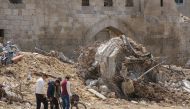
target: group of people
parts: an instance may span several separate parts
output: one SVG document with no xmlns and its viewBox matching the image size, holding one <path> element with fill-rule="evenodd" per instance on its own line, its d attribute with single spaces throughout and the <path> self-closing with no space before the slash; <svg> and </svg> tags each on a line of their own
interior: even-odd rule
<svg viewBox="0 0 190 109">
<path fill-rule="evenodd" d="M 45 89 L 45 85 L 47 77 L 47 75 L 41 75 L 43 76 L 39 78 L 36 83 L 36 88 L 35 92 L 36 96 L 36 100 L 37 108 L 35 109 L 40 109 L 41 107 L 41 103 L 43 103 L 44 107 L 44 109 L 48 109 L 48 100 L 50 103 L 50 108 L 53 109 L 59 109 L 59 108 L 61 105 L 63 109 L 69 109 L 70 107 L 70 98 L 72 95 L 70 88 L 70 77 L 68 76 L 67 75 L 63 81 L 62 78 L 58 78 L 54 81 L 49 81 L 48 83 L 48 87 L 46 91 Z M 61 97 L 61 102 L 60 100 Z"/>
</svg>

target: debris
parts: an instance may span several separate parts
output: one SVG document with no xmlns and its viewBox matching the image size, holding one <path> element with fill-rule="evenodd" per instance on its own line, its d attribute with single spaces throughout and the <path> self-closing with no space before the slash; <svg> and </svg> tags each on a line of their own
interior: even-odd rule
<svg viewBox="0 0 190 109">
<path fill-rule="evenodd" d="M 102 92 L 102 85 L 107 86 L 110 91 L 115 93 L 116 97 L 121 98 L 132 100 L 141 100 L 161 102 L 163 101 L 167 103 L 174 104 L 187 104 L 190 102 L 180 102 L 183 101 L 188 101 L 190 98 L 190 93 L 186 93 L 182 87 L 181 81 L 187 78 L 182 68 L 174 66 L 166 65 L 161 65 L 166 62 L 166 59 L 162 59 L 157 57 L 155 59 L 151 53 L 147 52 L 146 48 L 129 38 L 124 35 L 119 36 L 121 37 L 112 37 L 109 41 L 92 45 L 82 49 L 81 55 L 78 60 L 78 67 L 80 74 L 86 80 L 86 83 L 90 84 L 89 80 L 97 80 L 101 78 L 103 84 L 101 85 L 97 83 L 92 86 L 95 87 L 100 87 L 96 91 L 103 94 L 107 97 L 110 97 L 110 93 Z"/>
<path fill-rule="evenodd" d="M 133 82 L 131 79 L 126 79 L 126 80 L 122 82 L 121 86 L 122 90 L 125 95 L 125 96 L 129 96 L 128 95 L 133 93 L 135 90 Z"/>
<path fill-rule="evenodd" d="M 106 99 L 106 97 L 95 90 L 93 89 L 88 89 L 88 91 L 94 94 L 98 97 L 104 100 Z"/>
<path fill-rule="evenodd" d="M 186 80 L 183 80 L 182 83 L 184 91 L 185 90 L 190 93 L 190 81 Z"/>
<path fill-rule="evenodd" d="M 36 52 L 37 52 L 44 55 L 49 56 L 55 57 L 59 59 L 60 61 L 71 64 L 72 64 L 76 63 L 70 59 L 63 54 L 63 52 L 53 51 L 53 50 L 49 52 L 47 52 L 39 48 L 35 47 Z"/>
<path fill-rule="evenodd" d="M 22 59 L 24 55 L 19 55 L 12 58 L 13 63 L 16 63 Z"/>
<path fill-rule="evenodd" d="M 180 22 L 189 23 L 190 22 L 190 18 L 181 14 L 180 15 Z"/>
<path fill-rule="evenodd" d="M 110 92 L 109 88 L 105 85 L 102 85 L 99 87 L 99 91 L 102 93 L 109 93 Z"/>
<path fill-rule="evenodd" d="M 3 96 L 3 100 L 6 102 L 12 102 L 14 104 L 15 102 L 19 102 L 23 105 L 28 102 L 28 103 L 32 104 L 31 105 L 33 109 L 33 105 L 35 102 L 35 96 L 32 94 L 34 94 L 35 84 L 37 78 L 42 75 L 42 71 L 43 72 L 48 75 L 48 78 L 51 79 L 59 77 L 63 77 L 68 74 L 72 76 L 72 78 L 73 78 L 78 81 L 77 78 L 77 74 L 73 73 L 75 72 L 75 69 L 71 65 L 64 63 L 63 63 L 56 58 L 54 57 L 46 56 L 36 53 L 24 52 L 20 52 L 21 55 L 25 55 L 24 56 L 21 61 L 18 61 L 17 64 L 13 64 L 9 66 L 4 66 L 0 68 L 0 84 L 1 84 L 5 87 L 3 88 L 6 96 Z"/>
<path fill-rule="evenodd" d="M 107 97 L 112 98 L 116 98 L 116 96 L 115 92 L 111 92 L 107 94 Z"/>
<path fill-rule="evenodd" d="M 141 79 L 142 77 L 151 71 L 155 68 L 159 66 L 165 62 L 166 61 L 164 61 L 160 63 L 151 68 L 141 75 L 137 80 Z"/>
<path fill-rule="evenodd" d="M 31 72 L 29 72 L 27 78 L 28 82 L 30 80 L 32 80 L 32 76 Z"/>
<path fill-rule="evenodd" d="M 9 40 L 4 47 L 2 45 L 0 46 L 1 50 L 1 54 L 0 61 L 1 59 L 1 64 L 4 65 L 15 63 L 19 61 L 20 61 L 23 56 L 24 55 L 20 55 L 19 51 L 20 53 L 20 51 L 17 46 L 18 45 L 12 44 Z"/>
<path fill-rule="evenodd" d="M 132 103 L 137 104 L 139 102 L 135 101 L 131 101 Z"/>
<path fill-rule="evenodd" d="M 58 55 L 58 59 L 59 59 L 63 62 L 69 63 L 70 64 L 74 64 L 75 62 L 70 59 L 63 54 L 63 52 L 59 52 Z"/>
</svg>

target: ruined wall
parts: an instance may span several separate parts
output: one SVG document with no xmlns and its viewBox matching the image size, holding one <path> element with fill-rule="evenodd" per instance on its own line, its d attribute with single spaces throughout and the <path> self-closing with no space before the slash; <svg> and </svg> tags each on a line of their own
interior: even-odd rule
<svg viewBox="0 0 190 109">
<path fill-rule="evenodd" d="M 169 55 L 170 52 L 177 54 L 181 52 L 181 48 L 180 43 L 181 39 L 179 36 L 179 30 L 178 17 L 179 15 L 176 7 L 174 1 L 164 0 L 164 5 L 160 7 L 160 0 L 133 0 L 134 5 L 130 7 L 126 7 L 126 0 L 113 0 L 113 6 L 109 7 L 104 7 L 104 0 L 90 0 L 90 6 L 81 6 L 83 0 L 23 0 L 23 4 L 12 4 L 7 0 L 0 0 L 0 29 L 5 29 L 5 40 L 11 40 L 16 43 L 24 50 L 34 50 L 35 45 L 36 46 L 46 50 L 50 50 L 54 49 L 57 50 L 62 51 L 68 56 L 73 55 L 73 51 L 77 48 L 82 45 L 89 44 L 95 41 L 98 36 L 101 40 L 101 36 L 96 34 L 108 27 L 114 28 L 115 30 L 133 38 L 140 43 L 144 44 L 153 54 L 158 55 Z M 102 32 L 101 35 L 106 35 L 108 33 Z"/>
</svg>

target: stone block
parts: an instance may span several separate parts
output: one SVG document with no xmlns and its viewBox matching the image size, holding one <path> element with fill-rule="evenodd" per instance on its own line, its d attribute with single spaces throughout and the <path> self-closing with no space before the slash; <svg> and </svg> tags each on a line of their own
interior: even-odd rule
<svg viewBox="0 0 190 109">
<path fill-rule="evenodd" d="M 0 25 L 7 25 L 8 24 L 8 20 L 0 20 Z"/>
<path fill-rule="evenodd" d="M 16 9 L 14 10 L 12 10 L 12 15 L 18 15 L 18 10 Z"/>
<path fill-rule="evenodd" d="M 6 25 L 5 29 L 9 29 L 9 30 L 13 29 L 13 25 Z"/>
<path fill-rule="evenodd" d="M 1 8 L 0 11 L 0 15 L 5 15 L 3 10 Z"/>
<path fill-rule="evenodd" d="M 11 25 L 18 26 L 22 23 L 21 22 L 20 20 L 12 20 L 10 21 L 9 21 Z"/>
<path fill-rule="evenodd" d="M 11 39 L 12 37 L 11 32 L 7 34 L 6 33 L 4 38 L 6 38 L 3 40 L 7 41 Z"/>
<path fill-rule="evenodd" d="M 21 21 L 21 25 L 24 26 L 28 26 L 32 24 L 32 22 L 28 20 L 23 20 L 25 21 Z"/>
<path fill-rule="evenodd" d="M 34 15 L 35 11 L 36 10 L 29 9 L 31 10 L 27 9 L 23 9 L 22 11 L 22 15 L 25 16 L 29 16 Z"/>
<path fill-rule="evenodd" d="M 10 34 L 11 31 L 8 29 L 4 29 L 3 27 L 4 31 L 4 34 Z"/>
<path fill-rule="evenodd" d="M 6 25 L 0 25 L 0 29 L 6 29 Z"/>
<path fill-rule="evenodd" d="M 26 9 L 35 9 L 35 4 L 26 4 Z"/>
<path fill-rule="evenodd" d="M 32 16 L 23 16 L 23 20 L 32 20 Z"/>
<path fill-rule="evenodd" d="M 5 15 L 11 15 L 12 14 L 12 10 L 10 9 L 1 9 L 3 10 Z"/>
<path fill-rule="evenodd" d="M 0 20 L 6 20 L 6 15 L 1 15 L 0 13 Z"/>
<path fill-rule="evenodd" d="M 25 4 L 24 3 L 18 4 L 10 4 L 12 3 L 8 4 L 8 8 L 11 9 L 25 9 Z"/>
<path fill-rule="evenodd" d="M 8 4 L 6 3 L 2 3 L 1 1 L 2 5 L 1 3 L 0 7 L 4 9 L 8 9 Z"/>
<path fill-rule="evenodd" d="M 10 20 L 23 20 L 23 17 L 22 16 L 18 16 L 14 15 L 16 16 L 10 15 L 5 17 L 7 18 L 5 19 Z"/>
<path fill-rule="evenodd" d="M 30 31 L 32 30 L 31 27 L 31 26 L 21 26 L 22 31 L 23 30 Z"/>
</svg>

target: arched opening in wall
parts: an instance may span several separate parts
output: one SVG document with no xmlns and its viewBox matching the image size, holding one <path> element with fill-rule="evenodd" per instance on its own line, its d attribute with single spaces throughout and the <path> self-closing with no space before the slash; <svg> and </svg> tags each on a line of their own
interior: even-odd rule
<svg viewBox="0 0 190 109">
<path fill-rule="evenodd" d="M 9 3 L 16 4 L 20 4 L 24 1 L 20 0 L 8 0 L 11 2 Z"/>
<path fill-rule="evenodd" d="M 126 7 L 133 7 L 134 5 L 134 4 L 133 0 L 126 0 Z"/>
<path fill-rule="evenodd" d="M 82 6 L 89 6 L 90 4 L 89 5 L 89 0 L 82 0 Z"/>
<path fill-rule="evenodd" d="M 95 41 L 100 42 L 109 40 L 109 39 L 114 37 L 118 37 L 118 36 L 123 34 L 121 31 L 113 27 L 107 27 L 97 33 L 94 38 Z"/>
<path fill-rule="evenodd" d="M 104 0 L 104 5 L 105 7 L 109 7 L 113 6 L 113 0 Z"/>
</svg>

